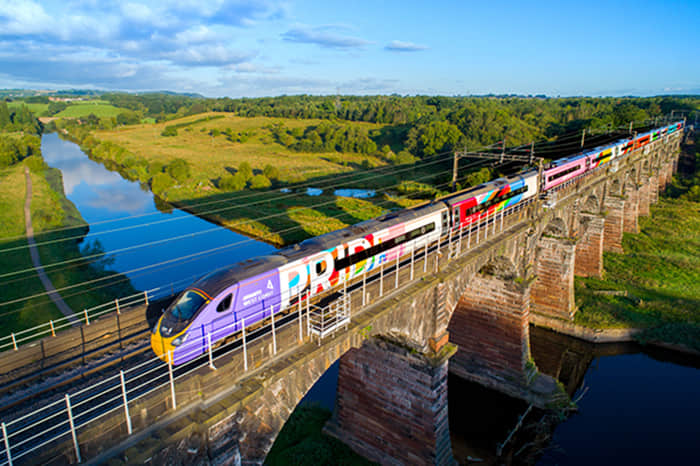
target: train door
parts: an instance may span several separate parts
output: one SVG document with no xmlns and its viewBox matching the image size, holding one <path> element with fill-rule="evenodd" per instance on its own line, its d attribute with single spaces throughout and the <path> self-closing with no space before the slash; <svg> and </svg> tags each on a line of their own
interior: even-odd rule
<svg viewBox="0 0 700 466">
<path fill-rule="evenodd" d="M 218 340 L 235 332 L 234 325 L 237 319 L 234 305 L 236 292 L 238 288 L 237 286 L 232 289 L 228 290 L 224 297 L 217 303 L 212 321 L 211 337 L 213 342 Z"/>
</svg>

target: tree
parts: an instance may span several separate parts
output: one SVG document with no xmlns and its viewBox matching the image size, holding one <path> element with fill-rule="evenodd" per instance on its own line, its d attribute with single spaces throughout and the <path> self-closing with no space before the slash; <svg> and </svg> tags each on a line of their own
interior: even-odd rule
<svg viewBox="0 0 700 466">
<path fill-rule="evenodd" d="M 175 180 L 165 173 L 157 173 L 151 180 L 151 188 L 152 192 L 159 195 L 169 188 L 175 184 Z"/>
<path fill-rule="evenodd" d="M 15 164 L 19 159 L 19 153 L 18 149 L 16 145 L 12 139 L 8 137 L 0 137 L 0 167 L 5 167 Z"/>
<path fill-rule="evenodd" d="M 182 182 L 186 180 L 190 177 L 190 169 L 189 164 L 185 159 L 178 158 L 169 164 L 166 169 L 167 173 L 173 178 L 179 182 Z"/>
<path fill-rule="evenodd" d="M 253 172 L 251 167 L 249 163 L 245 161 L 239 165 L 237 173 L 239 173 L 244 177 L 246 181 L 251 179 L 253 176 Z"/>
<path fill-rule="evenodd" d="M 127 110 L 127 111 L 117 114 L 116 120 L 119 125 L 125 125 L 136 124 L 140 123 L 141 119 L 139 115 L 136 112 Z"/>
<path fill-rule="evenodd" d="M 265 189 L 271 187 L 271 183 L 269 179 L 264 175 L 260 174 L 254 176 L 250 181 L 250 189 Z"/>
<path fill-rule="evenodd" d="M 244 189 L 247 181 L 240 172 L 235 174 L 236 175 L 227 174 L 221 177 L 218 184 L 219 188 L 226 191 L 238 191 Z"/>
<path fill-rule="evenodd" d="M 449 150 L 456 146 L 462 137 L 462 134 L 456 126 L 446 121 L 435 121 L 425 125 L 425 124 L 412 128 L 408 136 L 406 143 L 407 148 L 410 152 L 420 154 L 424 156 L 429 156 Z"/>
<path fill-rule="evenodd" d="M 0 129 L 8 128 L 11 123 L 11 119 L 9 110 L 6 102 L 4 100 L 0 102 Z"/>
<path fill-rule="evenodd" d="M 269 164 L 265 166 L 263 170 L 263 174 L 271 180 L 279 179 L 279 170 L 275 167 Z"/>
<path fill-rule="evenodd" d="M 173 126 L 166 126 L 162 132 L 161 131 L 161 136 L 166 137 L 170 137 L 177 136 L 178 133 L 176 128 Z"/>
<path fill-rule="evenodd" d="M 68 107 L 68 103 L 61 101 L 53 101 L 49 103 L 48 108 L 48 112 L 49 116 L 52 116 L 57 114 L 64 110 Z"/>
</svg>

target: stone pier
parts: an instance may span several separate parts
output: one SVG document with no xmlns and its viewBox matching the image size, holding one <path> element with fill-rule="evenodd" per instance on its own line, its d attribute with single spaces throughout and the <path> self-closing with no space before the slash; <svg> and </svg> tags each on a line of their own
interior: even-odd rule
<svg viewBox="0 0 700 466">
<path fill-rule="evenodd" d="M 607 214 L 605 218 L 604 235 L 604 251 L 610 252 L 623 253 L 622 243 L 622 239 L 624 220 L 624 214 L 625 200 L 621 198 L 610 195 L 605 198 L 604 205 L 604 209 Z"/>
<path fill-rule="evenodd" d="M 532 288 L 532 311 L 537 313 L 567 320 L 572 320 L 575 310 L 574 295 L 574 267 L 576 244 L 568 238 L 549 237 L 543 236 L 538 242 L 535 260 L 535 272 L 537 279 Z"/>
<path fill-rule="evenodd" d="M 625 191 L 625 196 L 626 196 L 624 208 L 624 213 L 623 232 L 628 233 L 633 233 L 635 234 L 639 232 L 638 223 L 638 204 L 639 194 L 636 185 L 630 185 Z"/>
<path fill-rule="evenodd" d="M 388 337 L 378 336 L 365 341 L 360 348 L 352 348 L 340 358 L 336 406 L 334 416 L 325 427 L 324 431 L 342 441 L 359 454 L 380 464 L 393 465 L 409 464 L 446 465 L 454 464 L 449 431 L 447 385 L 448 359 L 456 350 L 455 345 L 446 345 L 439 354 L 425 355 L 411 347 L 409 343 L 395 340 L 396 336 Z"/>
<path fill-rule="evenodd" d="M 638 190 L 639 195 L 638 202 L 638 216 L 650 216 L 650 185 L 648 181 L 642 185 Z"/>
<path fill-rule="evenodd" d="M 583 277 L 601 277 L 603 270 L 603 261 L 602 259 L 604 236 L 605 219 L 598 215 L 581 213 L 580 218 L 581 228 L 583 232 L 579 241 L 576 246 L 574 274 Z"/>
<path fill-rule="evenodd" d="M 649 200 L 650 204 L 655 204 L 658 202 L 659 194 L 659 179 L 658 175 L 653 175 L 649 177 L 648 187 L 649 191 Z"/>
<path fill-rule="evenodd" d="M 511 280 L 478 274 L 470 280 L 470 284 L 457 305 L 449 325 L 451 339 L 458 347 L 458 351 L 450 361 L 450 372 L 458 377 L 478 383 L 513 397 L 525 400 L 541 407 L 546 405 L 557 391 L 553 380 L 538 373 L 531 363 L 529 336 L 531 286 Z"/>
</svg>

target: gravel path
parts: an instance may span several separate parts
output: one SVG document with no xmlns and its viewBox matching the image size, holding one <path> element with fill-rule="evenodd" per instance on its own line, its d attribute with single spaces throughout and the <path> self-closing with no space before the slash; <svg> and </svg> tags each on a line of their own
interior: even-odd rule
<svg viewBox="0 0 700 466">
<path fill-rule="evenodd" d="M 24 208 L 26 233 L 32 262 L 43 285 L 48 295 L 58 308 L 69 320 L 73 326 L 80 325 L 79 321 L 74 316 L 74 312 L 64 301 L 45 272 L 40 260 L 38 249 L 35 243 L 30 209 L 32 196 L 32 182 L 29 169 L 25 165 L 26 189 L 26 196 Z"/>
</svg>

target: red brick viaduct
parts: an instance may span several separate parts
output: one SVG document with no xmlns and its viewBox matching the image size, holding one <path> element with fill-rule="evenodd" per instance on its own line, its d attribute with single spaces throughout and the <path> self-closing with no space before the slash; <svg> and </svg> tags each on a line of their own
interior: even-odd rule
<svg viewBox="0 0 700 466">
<path fill-rule="evenodd" d="M 261 464 L 283 425 L 302 397 L 331 364 L 340 358 L 336 412 L 326 430 L 368 458 L 384 464 L 453 464 L 447 415 L 447 371 L 541 406 L 567 398 L 551 378 L 540 373 L 531 361 L 529 324 L 552 318 L 571 323 L 575 312 L 573 276 L 600 276 L 603 271 L 603 251 L 622 252 L 622 233 L 638 231 L 637 216 L 649 214 L 649 207 L 672 178 L 676 166 L 681 133 L 673 136 L 653 143 L 595 173 L 572 182 L 505 219 L 502 231 L 479 243 L 460 258 L 447 261 L 447 253 L 438 259 L 437 270 L 411 282 L 404 275 L 395 281 L 405 284 L 375 302 L 378 292 L 369 286 L 370 306 L 355 315 L 348 327 L 318 343 L 301 338 L 294 324 L 278 331 L 275 357 L 269 339 L 259 341 L 247 351 L 251 370 L 243 374 L 240 351 L 219 365 L 216 371 L 205 369 L 178 383 L 178 410 L 172 411 L 167 386 L 159 396 L 150 396 L 131 405 L 135 435 L 126 437 L 123 419 L 104 420 L 103 425 L 81 432 L 79 439 L 84 456 L 98 461 L 119 458 L 156 464 Z M 51 451 L 52 458 L 73 460 L 71 444 L 67 441 L 59 453 Z"/>
</svg>

